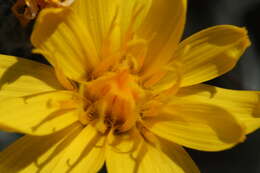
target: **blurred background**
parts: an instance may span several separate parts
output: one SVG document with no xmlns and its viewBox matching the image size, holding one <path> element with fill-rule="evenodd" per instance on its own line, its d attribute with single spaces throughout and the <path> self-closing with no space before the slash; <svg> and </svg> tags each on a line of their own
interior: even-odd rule
<svg viewBox="0 0 260 173">
<path fill-rule="evenodd" d="M 208 82 L 210 84 L 226 88 L 235 89 L 260 90 L 260 6 L 260 0 L 248 0 L 244 1 L 240 0 L 219 0 L 215 1 L 203 0 L 189 0 L 188 16 L 186 30 L 183 38 L 185 38 L 201 30 L 211 26 L 222 24 L 231 24 L 245 27 L 248 29 L 252 44 L 252 45 L 243 56 L 236 68 L 224 76 Z M 204 152 L 187 149 L 190 154 L 199 167 L 202 173 L 260 173 L 260 129 L 254 133 L 248 136 L 247 140 L 233 148 L 233 149 L 221 152 Z M 33 24 L 32 22 L 27 28 L 21 27 L 19 23 L 10 10 L 15 0 L 0 0 L 0 53 L 3 54 L 13 55 L 23 57 L 42 62 L 47 62 L 40 56 L 31 54 L 32 46 L 29 41 L 29 38 Z M 0 151 L 10 143 L 19 137 L 21 135 L 0 132 Z"/>
</svg>

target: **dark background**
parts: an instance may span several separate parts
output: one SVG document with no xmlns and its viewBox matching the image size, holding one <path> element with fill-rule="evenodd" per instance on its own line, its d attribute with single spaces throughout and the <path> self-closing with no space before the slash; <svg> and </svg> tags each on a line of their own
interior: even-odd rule
<svg viewBox="0 0 260 173">
<path fill-rule="evenodd" d="M 236 68 L 227 74 L 217 79 L 207 82 L 217 86 L 234 89 L 260 90 L 260 5 L 260 0 L 190 0 L 189 3 L 187 23 L 184 39 L 194 33 L 211 26 L 222 24 L 231 24 L 245 27 L 248 29 L 252 44 L 240 61 Z M 219 152 L 204 152 L 192 150 L 187 150 L 199 167 L 202 173 L 260 173 L 260 129 L 254 133 L 248 136 L 246 141 L 230 150 Z M 43 62 L 47 62 L 40 56 L 31 54 L 31 46 L 29 39 L 33 23 L 26 28 L 22 28 L 14 16 L 11 14 L 10 9 L 15 0 L 0 0 L 0 53 L 24 57 Z M 20 135 L 0 132 L 0 150 L 7 146 L 10 142 L 16 139 Z"/>
</svg>

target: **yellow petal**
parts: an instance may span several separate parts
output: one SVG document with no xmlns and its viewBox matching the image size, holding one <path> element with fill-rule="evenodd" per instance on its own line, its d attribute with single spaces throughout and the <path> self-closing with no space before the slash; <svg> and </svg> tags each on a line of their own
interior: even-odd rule
<svg viewBox="0 0 260 173">
<path fill-rule="evenodd" d="M 184 98 L 189 100 L 202 102 L 216 105 L 228 111 L 239 120 L 246 126 L 246 133 L 250 133 L 259 128 L 260 126 L 260 92 L 254 91 L 247 91 L 229 90 L 203 84 L 193 86 L 184 88 L 179 91 L 177 95 Z"/>
<path fill-rule="evenodd" d="M 35 135 L 44 135 L 56 132 L 70 125 L 78 120 L 78 111 L 73 108 L 77 107 L 76 103 L 71 102 L 76 98 L 69 92 L 61 91 L 59 92 L 44 93 L 32 96 L 26 97 L 7 99 L 0 102 L 0 112 L 1 116 L 0 123 L 0 129 L 8 131 L 13 131 L 18 132 Z"/>
<path fill-rule="evenodd" d="M 28 60 L 11 56 L 4 55 L 0 55 L 0 101 L 6 98 L 26 96 L 27 95 L 31 95 L 42 92 L 54 91 L 63 88 L 58 82 L 55 76 L 53 69 L 49 66 Z"/>
<path fill-rule="evenodd" d="M 57 68 L 62 68 L 63 73 L 71 79 L 82 80 L 86 79 L 93 68 L 97 66 L 101 59 L 115 57 L 116 54 L 122 50 L 119 49 L 124 49 L 121 44 L 126 44 L 127 38 L 125 37 L 133 37 L 130 33 L 137 28 L 137 26 L 145 15 L 150 4 L 151 0 L 122 0 L 112 3 L 107 0 L 98 0 L 94 1 L 88 0 L 78 0 L 68 9 L 45 9 L 39 16 L 31 38 L 32 42 L 36 48 L 35 52 L 41 53 Z"/>
<path fill-rule="evenodd" d="M 109 36 L 109 32 L 119 26 L 119 35 L 114 35 L 115 37 L 119 37 L 119 39 L 123 39 L 124 35 L 128 33 L 126 33 L 132 26 L 134 31 L 140 24 L 151 4 L 151 0 L 119 0 L 112 2 L 108 0 L 78 0 L 73 4 L 73 8 L 81 19 L 82 22 L 89 30 L 97 48 L 99 51 L 103 47 L 107 40 Z M 141 8 L 142 12 L 137 14 L 136 19 L 134 19 L 136 11 Z M 113 26 L 113 20 L 117 20 L 114 24 L 117 26 Z"/>
<path fill-rule="evenodd" d="M 193 35 L 187 39 L 182 42 L 179 46 L 175 55 L 173 61 L 178 60 L 182 61 L 183 65 L 183 72 L 182 86 L 187 86 L 196 84 L 204 82 L 217 77 L 231 70 L 236 64 L 239 58 L 250 44 L 246 29 L 233 26 L 225 25 L 221 25 L 206 29 Z"/>
<path fill-rule="evenodd" d="M 103 137 L 90 125 L 89 125 L 83 129 L 80 133 L 66 148 L 63 152 L 62 157 L 56 164 L 55 168 L 51 171 L 61 173 L 65 172 L 78 173 L 82 172 L 87 173 L 96 173 L 103 166 L 105 159 L 105 152 L 104 141 L 104 137 Z"/>
<path fill-rule="evenodd" d="M 64 130 L 54 134 L 45 136 L 31 136 L 27 135 L 19 139 L 12 144 L 0 153 L 0 172 L 9 173 L 31 173 L 48 172 L 52 172 L 53 168 L 55 167 L 57 162 L 62 158 L 63 152 L 66 146 L 70 144 L 73 139 L 79 134 L 82 129 L 80 124 L 77 123 L 72 125 Z"/>
<path fill-rule="evenodd" d="M 198 168 L 192 159 L 189 155 L 185 150 L 184 148 L 174 143 L 173 143 L 161 138 L 159 138 L 160 144 L 160 149 L 170 158 L 183 169 L 185 173 L 200 173 L 199 169 Z"/>
<path fill-rule="evenodd" d="M 152 5 L 138 32 L 138 35 L 142 38 L 146 40 L 150 40 L 147 58 L 145 59 L 144 66 L 142 73 L 144 78 L 149 78 L 152 73 L 156 73 L 156 70 L 158 70 L 172 57 L 175 50 L 181 38 L 184 28 L 186 17 L 187 0 L 153 0 Z"/>
<path fill-rule="evenodd" d="M 94 68 L 98 61 L 98 57 L 96 48 L 89 33 L 87 29 L 73 11 L 69 9 L 53 9 L 49 8 L 42 11 L 38 18 L 33 31 L 32 35 L 31 40 L 33 44 L 36 48 L 35 52 L 43 54 L 52 65 L 56 68 L 61 70 L 68 78 L 76 80 L 87 80 L 89 71 Z"/>
<path fill-rule="evenodd" d="M 147 172 L 160 173 L 184 173 L 180 166 L 175 163 L 162 152 L 144 141 L 140 134 L 136 134 L 132 136 L 132 139 L 127 139 L 133 141 L 125 141 L 121 144 L 121 148 L 128 148 L 130 143 L 135 143 L 133 150 L 123 151 L 117 150 L 117 148 L 114 148 L 113 145 L 108 145 L 106 149 L 106 163 L 108 172 L 115 173 L 134 173 L 132 172 L 141 173 Z"/>
<path fill-rule="evenodd" d="M 216 106 L 205 103 L 201 103 L 197 101 L 192 101 L 181 99 L 175 98 L 166 105 L 160 110 L 157 117 L 148 118 L 145 122 L 146 126 L 153 132 L 159 136 L 181 145 L 191 148 L 206 151 L 217 151 L 227 149 L 244 140 L 245 136 L 243 127 L 235 120 L 229 112 Z"/>
</svg>

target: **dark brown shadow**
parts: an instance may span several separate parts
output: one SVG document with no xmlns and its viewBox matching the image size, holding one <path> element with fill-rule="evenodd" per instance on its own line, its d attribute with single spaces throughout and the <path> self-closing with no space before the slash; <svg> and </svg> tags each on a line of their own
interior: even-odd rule
<svg viewBox="0 0 260 173">
<path fill-rule="evenodd" d="M 62 89 L 61 85 L 59 83 L 56 78 L 54 71 L 52 68 L 52 67 L 46 65 L 42 65 L 36 62 L 32 64 L 33 63 L 27 62 L 30 60 L 25 60 L 22 58 L 17 58 L 17 62 L 15 63 L 6 70 L 0 79 L 0 89 L 5 85 L 11 84 L 23 76 L 30 76 L 35 78 L 41 81 L 47 85 L 53 88 L 58 89 Z M 43 75 L 44 77 L 44 78 L 42 77 Z M 30 85 L 30 83 L 27 84 Z"/>
<path fill-rule="evenodd" d="M 236 119 L 233 118 L 232 114 L 231 114 L 225 110 L 219 107 L 212 105 L 200 103 L 196 104 L 197 103 L 190 103 L 186 102 L 188 103 L 182 103 L 181 107 L 176 114 L 177 115 L 166 115 L 166 116 L 163 114 L 160 116 L 152 118 L 146 123 L 151 127 L 158 123 L 160 123 L 164 121 L 170 121 L 183 124 L 183 127 L 187 126 L 187 129 L 191 122 L 192 123 L 199 125 L 199 124 L 203 125 L 204 124 L 211 128 L 214 132 L 215 131 L 219 139 L 225 143 L 230 144 L 236 143 L 240 140 L 242 132 L 242 127 L 238 124 Z M 208 114 L 204 112 L 206 109 L 206 112 L 210 112 L 214 113 L 214 115 Z M 216 115 L 225 116 L 225 119 L 220 118 Z M 199 123 L 196 117 L 196 115 L 199 115 Z M 180 106 L 177 104 L 171 106 L 175 107 Z M 191 113 L 189 110 L 190 107 L 193 112 Z M 187 109 L 184 108 L 187 107 Z M 173 134 L 174 136 L 174 131 Z"/>
<path fill-rule="evenodd" d="M 71 164 L 69 159 L 66 161 L 68 162 L 66 162 L 69 168 L 66 172 L 67 173 L 68 173 L 74 169 L 77 165 L 78 164 L 84 159 L 84 157 L 88 155 L 94 147 L 99 147 L 101 146 L 96 146 L 96 143 L 97 145 L 99 138 L 100 140 L 100 136 L 98 135 L 96 135 L 88 144 L 81 153 L 78 159 L 72 164 Z"/>
<path fill-rule="evenodd" d="M 20 143 L 21 146 L 22 144 L 22 148 L 17 148 L 13 145 L 9 146 L 6 150 L 2 151 L 7 153 L 11 151 L 11 153 L 15 152 L 16 153 L 15 162 L 7 163 L 6 164 L 4 160 L 1 160 L 2 164 L 1 166 L 5 166 L 5 167 L 10 169 L 14 172 L 19 172 L 31 164 L 35 164 L 36 165 L 38 169 L 38 173 L 43 169 L 45 165 L 53 159 L 53 158 L 64 150 L 66 146 L 68 146 L 79 133 L 80 132 L 82 128 L 81 127 L 78 123 L 75 123 L 63 130 L 53 134 L 45 136 L 25 136 L 17 140 L 16 143 Z M 39 163 L 38 159 L 48 150 L 52 147 L 54 147 L 56 144 L 56 146 L 54 150 L 46 160 L 41 163 Z M 28 155 L 29 153 L 30 157 L 25 157 L 25 155 Z M 3 159 L 5 158 L 0 158 Z"/>
<path fill-rule="evenodd" d="M 254 117 L 256 117 L 256 118 L 260 118 L 260 94 L 258 95 L 258 104 L 256 105 L 255 106 L 252 113 Z M 260 92 L 259 92 L 260 93 Z"/>
<path fill-rule="evenodd" d="M 32 127 L 31 126 L 32 132 L 34 132 L 38 130 L 38 128 L 39 128 L 46 123 L 48 123 L 48 121 L 50 121 L 60 116 L 62 116 L 62 115 L 74 110 L 75 109 L 70 109 L 66 110 L 58 110 L 50 114 L 40 122 Z M 53 132 L 54 134 L 57 130 L 54 126 L 52 130 Z"/>
<path fill-rule="evenodd" d="M 186 96 L 199 94 L 201 92 L 205 92 L 205 91 L 209 93 L 210 97 L 208 98 L 214 98 L 214 97 L 217 92 L 216 88 L 208 85 L 204 85 L 204 87 L 202 91 L 199 85 L 196 86 L 195 84 L 194 86 L 186 87 L 181 88 L 177 94 L 179 96 Z M 192 89 L 192 90 L 190 89 L 191 87 Z"/>
</svg>

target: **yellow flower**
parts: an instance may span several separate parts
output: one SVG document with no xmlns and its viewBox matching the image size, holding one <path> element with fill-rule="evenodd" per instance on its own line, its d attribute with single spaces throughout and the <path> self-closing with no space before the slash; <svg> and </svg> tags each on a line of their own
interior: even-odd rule
<svg viewBox="0 0 260 173">
<path fill-rule="evenodd" d="M 35 19 L 39 11 L 44 8 L 49 7 L 64 7 L 69 6 L 75 1 L 73 0 L 17 0 L 15 4 L 13 5 L 12 10 L 12 11 L 19 20 L 22 25 L 25 26 L 30 20 Z"/>
<path fill-rule="evenodd" d="M 228 25 L 216 26 L 202 31 L 179 43 L 184 29 L 187 2 L 183 0 L 120 0 L 116 1 L 106 0 L 78 0 L 68 9 L 46 9 L 41 12 L 32 35 L 32 42 L 36 48 L 35 52 L 43 54 L 54 68 L 24 59 L 1 55 L 0 68 L 1 82 L 0 101 L 0 129 L 28 134 L 18 140 L 0 154 L 0 172 L 9 173 L 38 173 L 97 172 L 105 162 L 109 173 L 151 172 L 156 173 L 199 173 L 198 169 L 182 146 L 205 151 L 217 151 L 227 149 L 244 140 L 246 135 L 260 127 L 259 100 L 260 93 L 255 91 L 241 91 L 229 90 L 207 85 L 201 83 L 219 76 L 231 70 L 250 43 L 245 29 Z"/>
</svg>

